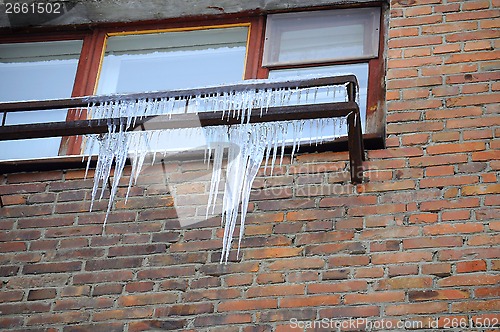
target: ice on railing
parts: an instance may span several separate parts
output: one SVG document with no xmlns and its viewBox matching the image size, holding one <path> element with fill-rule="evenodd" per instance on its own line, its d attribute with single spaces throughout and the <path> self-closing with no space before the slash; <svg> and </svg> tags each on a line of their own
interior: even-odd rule
<svg viewBox="0 0 500 332">
<path fill-rule="evenodd" d="M 100 104 L 90 103 L 88 109 L 92 118 L 107 119 L 108 130 L 106 134 L 87 136 L 87 151 L 92 151 L 93 146 L 98 147 L 98 159 L 94 177 L 94 184 L 92 192 L 92 204 L 103 197 L 106 187 L 110 185 L 110 195 L 104 227 L 115 198 L 126 161 L 131 158 L 131 173 L 128 190 L 135 184 L 147 157 L 151 157 L 148 163 L 154 163 L 154 158 L 159 151 L 166 148 L 163 143 L 171 140 L 179 141 L 179 135 L 205 137 L 205 161 L 212 164 L 212 174 L 207 207 L 207 216 L 214 213 L 222 175 L 226 174 L 223 193 L 221 222 L 224 227 L 224 234 L 221 261 L 227 261 L 233 242 L 233 235 L 236 227 L 238 215 L 240 215 L 240 231 L 238 243 L 238 254 L 243 233 L 252 184 L 263 161 L 265 170 L 271 174 L 276 162 L 282 163 L 286 145 L 291 145 L 292 157 L 301 144 L 319 144 L 325 139 L 331 139 L 345 134 L 346 123 L 345 118 L 333 118 L 255 123 L 249 123 L 251 111 L 258 109 L 262 115 L 271 107 L 281 106 L 338 102 L 348 101 L 346 84 L 306 88 L 293 88 L 234 91 L 222 91 L 208 95 L 199 94 L 137 99 L 118 98 L 108 100 Z M 228 126 L 198 127 L 182 129 L 146 130 L 148 126 L 127 132 L 126 128 L 135 127 L 136 120 L 144 117 L 159 116 L 169 117 L 174 114 L 204 112 L 222 111 L 222 119 L 236 118 L 241 120 L 239 124 Z M 223 170 L 223 155 L 227 152 L 227 168 Z M 119 118 L 119 123 L 108 119 Z M 111 178 L 112 167 L 115 172 Z"/>
</svg>

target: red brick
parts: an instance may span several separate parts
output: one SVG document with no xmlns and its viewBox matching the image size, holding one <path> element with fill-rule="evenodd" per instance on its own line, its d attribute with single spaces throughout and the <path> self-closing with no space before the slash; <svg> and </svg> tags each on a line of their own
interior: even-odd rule
<svg viewBox="0 0 500 332">
<path fill-rule="evenodd" d="M 76 311 L 70 312 L 47 314 L 33 315 L 27 319 L 27 325 L 38 325 L 61 324 L 72 324 L 86 321 L 90 317 L 89 313 Z"/>
<path fill-rule="evenodd" d="M 233 288 L 229 289 L 215 289 L 195 290 L 187 292 L 183 295 L 184 302 L 197 302 L 209 300 L 228 299 L 235 299 L 241 297 L 241 291 L 237 288 Z"/>
<path fill-rule="evenodd" d="M 160 293 L 152 293 L 135 295 L 131 295 L 121 296 L 118 300 L 118 305 L 128 307 L 131 306 L 141 306 L 154 304 L 167 303 L 175 303 L 178 298 L 178 295 L 174 293 Z"/>
<path fill-rule="evenodd" d="M 275 247 L 277 248 L 261 248 L 249 250 L 246 250 L 244 254 L 246 259 L 260 259 L 286 257 L 292 257 L 299 256 L 303 249 L 300 248 Z"/>
<path fill-rule="evenodd" d="M 330 258 L 329 258 L 328 262 L 329 266 L 334 267 L 347 266 L 368 265 L 370 260 L 368 256 L 358 255 L 353 255 L 349 256 L 334 256 Z"/>
<path fill-rule="evenodd" d="M 161 253 L 165 252 L 166 248 L 166 244 L 143 244 L 143 245 L 117 246 L 109 249 L 109 257 L 122 256 L 126 256 L 143 255 L 148 254 Z"/>
<path fill-rule="evenodd" d="M 417 275 L 418 273 L 418 265 L 414 264 L 408 264 L 406 265 L 401 265 L 403 266 L 397 265 L 393 265 L 389 266 L 388 271 L 388 276 L 392 278 L 393 277 L 411 275 Z"/>
<path fill-rule="evenodd" d="M 195 274 L 195 270 L 194 266 L 173 266 L 169 267 L 152 269 L 143 269 L 137 273 L 137 279 L 159 279 L 171 277 L 190 276 Z"/>
<path fill-rule="evenodd" d="M 340 303 L 340 295 L 307 295 L 309 296 L 295 297 L 285 297 L 280 300 L 280 308 L 308 307 L 317 306 L 332 306 L 336 305 Z"/>
<path fill-rule="evenodd" d="M 361 243 L 357 242 L 343 242 L 339 243 L 332 243 L 316 245 L 307 246 L 305 251 L 306 255 L 320 255 L 337 253 L 341 252 L 352 253 L 364 253 L 365 249 Z"/>
<path fill-rule="evenodd" d="M 467 186 L 462 186 L 461 191 L 462 195 L 467 196 L 485 195 L 488 194 L 496 194 L 500 193 L 500 184 L 492 184 L 488 185 L 484 184 L 483 185 Z"/>
<path fill-rule="evenodd" d="M 34 274 L 55 273 L 59 273 L 77 271 L 81 270 L 82 262 L 60 262 L 58 263 L 45 263 L 25 265 L 23 268 L 23 272 L 26 274 Z"/>
<path fill-rule="evenodd" d="M 479 198 L 473 197 L 469 197 L 467 198 L 463 198 L 451 201 L 452 200 L 429 201 L 420 203 L 420 209 L 423 211 L 438 211 L 446 209 L 454 209 L 473 208 L 479 206 Z M 469 181 L 464 181 L 460 176 L 459 179 L 456 183 L 467 182 Z"/>
<path fill-rule="evenodd" d="M 409 301 L 414 302 L 436 300 L 447 300 L 462 299 L 466 299 L 470 296 L 469 292 L 465 290 L 460 290 L 448 289 L 446 290 L 434 290 L 412 291 L 408 292 L 408 297 Z"/>
<path fill-rule="evenodd" d="M 420 237 L 408 239 L 403 239 L 403 247 L 406 249 L 431 248 L 440 247 L 457 247 L 462 246 L 463 242 L 463 238 L 458 236 L 451 236 L 449 237 Z"/>
<path fill-rule="evenodd" d="M 304 294 L 305 290 L 305 285 L 268 285 L 266 286 L 251 287 L 247 290 L 246 294 L 248 298 L 261 297 L 277 297 L 293 295 L 297 295 Z"/>
<path fill-rule="evenodd" d="M 287 212 L 286 217 L 287 221 L 308 220 L 316 220 L 331 219 L 337 217 L 342 217 L 342 209 L 328 210 L 316 209 L 314 210 L 307 210 L 295 211 Z"/>
<path fill-rule="evenodd" d="M 471 210 L 452 210 L 450 211 L 443 211 L 441 214 L 441 219 L 443 222 L 446 221 L 471 220 L 470 219 Z"/>
<path fill-rule="evenodd" d="M 486 271 L 486 262 L 483 260 L 474 260 L 476 261 L 461 262 L 457 262 L 456 267 L 457 274 L 458 273 L 465 273 L 482 271 Z"/>
<path fill-rule="evenodd" d="M 384 269 L 380 267 L 371 267 L 367 268 L 359 268 L 356 270 L 355 277 L 358 278 L 379 278 L 383 277 L 384 273 Z"/>
<path fill-rule="evenodd" d="M 154 283 L 152 282 L 130 282 L 125 286 L 125 290 L 128 292 L 132 293 L 137 292 L 147 292 L 152 290 L 154 286 Z"/>
<path fill-rule="evenodd" d="M 109 310 L 100 310 L 93 315 L 93 321 L 105 321 L 117 319 L 117 320 L 122 319 L 131 319 L 152 317 L 154 308 L 137 308 L 132 307 L 128 308 Z"/>
<path fill-rule="evenodd" d="M 116 271 L 111 271 L 87 273 L 81 273 L 73 275 L 73 283 L 77 285 L 80 284 L 98 283 L 105 282 L 112 282 L 132 280 L 133 276 L 133 272 L 129 270 L 118 270 Z"/>
<path fill-rule="evenodd" d="M 390 291 L 392 292 L 384 291 L 378 291 L 380 292 L 375 292 L 368 294 L 346 294 L 344 298 L 344 304 L 370 304 L 374 303 L 395 302 L 400 302 L 404 301 L 405 296 L 405 292 L 401 291 Z"/>
<path fill-rule="evenodd" d="M 244 313 L 238 314 L 229 314 L 227 313 L 223 315 L 219 314 L 196 317 L 194 324 L 196 326 L 207 327 L 211 327 L 219 325 L 228 325 L 230 326 L 236 324 L 248 323 L 252 322 L 252 315 L 247 313 L 243 314 Z M 225 329 L 220 329 L 223 330 Z"/>
<path fill-rule="evenodd" d="M 403 135 L 402 137 L 402 141 L 403 145 L 418 145 L 423 144 L 428 142 L 429 138 L 429 134 L 425 133 L 421 133 L 423 134 L 413 134 Z"/>
<path fill-rule="evenodd" d="M 327 283 L 313 284 L 309 284 L 307 288 L 307 293 L 310 294 L 333 293 L 356 292 L 359 291 L 363 291 L 367 289 L 367 282 L 362 280 L 348 280 L 350 281 L 333 282 Z"/>
<path fill-rule="evenodd" d="M 271 271 L 283 271 L 287 270 L 308 269 L 320 269 L 324 267 L 325 263 L 324 259 L 318 258 L 301 258 L 281 259 L 277 261 L 273 262 L 268 265 L 268 269 Z"/>
<path fill-rule="evenodd" d="M 422 274 L 429 274 L 438 276 L 442 277 L 451 275 L 451 264 L 449 263 L 433 263 L 431 264 L 423 264 L 421 268 Z"/>
<path fill-rule="evenodd" d="M 500 275 L 490 275 L 482 273 L 478 274 L 472 274 L 456 275 L 447 277 L 437 281 L 437 285 L 440 287 L 446 287 L 467 286 L 488 285 L 492 284 L 493 285 L 500 283 Z"/>
<path fill-rule="evenodd" d="M 90 286 L 86 285 L 82 285 L 84 286 L 68 286 L 63 288 L 61 292 L 61 296 L 64 297 L 70 297 L 89 296 L 90 294 Z"/>
<path fill-rule="evenodd" d="M 453 303 L 451 306 L 451 312 L 462 312 L 467 313 L 481 311 L 492 311 L 497 310 L 500 305 L 500 299 L 495 299 L 493 300 L 470 301 L 458 303 Z"/>
<path fill-rule="evenodd" d="M 432 260 L 432 252 L 390 252 L 392 253 L 374 254 L 372 256 L 372 264 L 391 264 L 424 261 L 428 261 Z"/>
<path fill-rule="evenodd" d="M 417 213 L 419 214 L 414 214 L 410 215 L 409 220 L 409 222 L 413 224 L 428 223 L 433 223 L 437 222 L 438 218 L 438 215 L 434 213 Z"/>
<path fill-rule="evenodd" d="M 480 298 L 491 297 L 499 297 L 500 295 L 500 287 L 496 286 L 497 287 L 492 287 L 476 288 L 474 292 L 475 296 Z"/>
<path fill-rule="evenodd" d="M 279 283 L 284 282 L 284 277 L 283 273 L 282 273 L 272 272 L 274 273 L 269 273 L 259 274 L 256 279 L 257 283 L 261 284 L 274 283 Z"/>
<path fill-rule="evenodd" d="M 322 232 L 302 234 L 297 235 L 295 242 L 298 246 L 299 245 L 318 243 L 322 243 L 334 241 L 342 241 L 349 240 L 353 239 L 354 235 L 354 231 L 332 231 L 330 232 Z"/>
<path fill-rule="evenodd" d="M 394 277 L 396 278 L 385 279 L 378 282 L 376 289 L 402 289 L 423 288 L 430 288 L 432 285 L 432 277 Z"/>
<path fill-rule="evenodd" d="M 95 285 L 93 291 L 92 295 L 95 296 L 105 295 L 112 294 L 119 294 L 122 292 L 123 286 L 124 285 L 115 283 L 113 284 L 109 284 Z"/>
<path fill-rule="evenodd" d="M 434 45 L 442 43 L 442 36 L 421 36 L 419 37 L 406 37 L 391 39 L 388 44 L 389 49 L 399 48 L 403 48 L 421 46 Z"/>
<path fill-rule="evenodd" d="M 16 302 L 21 301 L 24 295 L 24 291 L 20 290 L 2 290 L 0 293 L 0 303 Z"/>
<path fill-rule="evenodd" d="M 52 288 L 48 289 L 33 289 L 29 291 L 28 296 L 28 301 L 41 300 L 55 298 L 56 296 L 56 290 L 55 288 Z"/>
<path fill-rule="evenodd" d="M 5 266 L 0 266 L 0 277 L 8 277 L 16 275 L 20 269 L 20 267 L 18 266 L 11 266 L 3 265 Z"/>
<path fill-rule="evenodd" d="M 78 310 L 78 309 L 91 308 L 100 309 L 113 307 L 114 299 L 107 297 L 96 297 L 94 298 L 71 298 L 59 299 L 55 301 L 54 308 L 55 311 Z"/>
<path fill-rule="evenodd" d="M 372 183 L 363 184 L 358 186 L 358 190 L 361 192 L 378 192 L 389 191 L 409 189 L 415 189 L 416 187 L 415 181 L 411 180 L 404 180 L 402 181 L 398 181 L 379 183 L 372 182 Z"/>
<path fill-rule="evenodd" d="M 420 227 L 410 226 L 400 227 L 394 226 L 387 229 L 386 228 L 382 229 L 366 230 L 360 235 L 360 239 L 378 239 L 376 240 L 385 239 L 395 239 L 399 240 L 404 237 L 411 237 L 415 236 L 420 235 Z"/>
<path fill-rule="evenodd" d="M 239 274 L 237 275 L 227 276 L 224 278 L 225 284 L 229 287 L 239 286 L 248 285 L 252 284 L 254 277 L 252 274 Z"/>
<path fill-rule="evenodd" d="M 240 300 L 234 300 L 224 301 L 218 305 L 217 309 L 219 312 L 234 311 L 243 311 L 265 309 L 270 309 L 277 308 L 278 304 L 277 299 L 250 299 L 252 300 L 245 299 Z"/>
<path fill-rule="evenodd" d="M 438 223 L 440 224 L 425 226 L 423 230 L 425 235 L 431 235 L 452 234 L 471 233 L 482 232 L 484 228 L 482 224 L 476 223 L 452 224 L 448 224 Z"/>
<path fill-rule="evenodd" d="M 90 271 L 98 271 L 112 269 L 117 269 L 128 268 L 139 267 L 142 263 L 143 258 L 139 257 L 138 258 L 133 257 L 133 258 L 112 259 L 96 260 L 88 260 L 85 266 L 85 270 Z"/>
<path fill-rule="evenodd" d="M 331 308 L 325 309 L 319 311 L 319 317 L 334 317 L 336 318 L 341 317 L 351 318 L 364 317 L 375 317 L 380 315 L 380 306 L 372 305 L 374 306 L 336 306 Z"/>
<path fill-rule="evenodd" d="M 155 313 L 155 317 L 183 316 L 199 315 L 208 313 L 212 313 L 214 310 L 214 305 L 211 303 L 199 303 L 195 304 L 180 304 L 169 306 L 164 306 L 156 308 Z"/>
<path fill-rule="evenodd" d="M 23 324 L 23 318 L 20 317 L 16 318 L 11 318 L 5 317 L 7 318 L 0 318 L 0 328 L 5 329 L 13 328 L 24 325 Z"/>
<path fill-rule="evenodd" d="M 491 248 L 460 248 L 441 250 L 439 253 L 439 260 L 470 260 L 471 256 L 477 259 L 483 258 L 481 259 L 495 258 L 499 255 L 500 249 L 494 247 Z"/>
<path fill-rule="evenodd" d="M 443 21 L 443 16 L 441 15 L 428 15 L 423 17 L 407 18 L 393 18 L 391 21 L 391 27 L 409 26 L 432 25 L 439 23 Z"/>
<path fill-rule="evenodd" d="M 444 312 L 447 310 L 447 303 L 439 302 L 434 302 L 430 303 L 417 303 L 407 304 L 387 305 L 385 311 L 386 314 L 392 316 L 398 316 L 416 314 L 426 314 Z"/>
</svg>

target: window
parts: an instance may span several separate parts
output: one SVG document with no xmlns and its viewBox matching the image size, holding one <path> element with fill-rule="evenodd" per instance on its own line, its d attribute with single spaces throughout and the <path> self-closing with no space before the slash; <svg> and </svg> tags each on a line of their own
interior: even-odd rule
<svg viewBox="0 0 500 332">
<path fill-rule="evenodd" d="M 82 46 L 82 40 L 64 41 L 0 44 L 0 102 L 15 101 L 52 99 L 70 97 L 72 94 L 78 62 Z M 50 157 L 58 155 L 62 137 L 57 138 L 48 138 L 0 142 L 0 159 L 16 159 Z M 37 111 L 9 113 L 0 115 L 1 122 L 6 125 L 62 121 L 66 120 L 68 110 L 51 110 L 49 111 Z"/>
<path fill-rule="evenodd" d="M 0 102 L 31 99 L 43 99 L 100 94 L 143 92 L 235 83 L 244 79 L 273 79 L 314 75 L 336 75 L 353 74 L 357 76 L 360 86 L 360 103 L 364 133 L 382 135 L 384 126 L 379 97 L 381 89 L 381 9 L 377 7 L 321 10 L 260 15 L 244 18 L 229 18 L 223 22 L 219 19 L 194 22 L 173 22 L 112 28 L 106 27 L 66 34 L 58 41 L 58 33 L 47 34 L 47 42 L 40 42 L 41 36 L 23 43 L 11 36 L 0 36 Z M 0 160 L 46 157 L 81 153 L 80 140 L 55 138 L 7 142 L 0 142 Z M 13 124 L 62 121 L 66 118 L 75 119 L 67 110 L 53 110 L 0 115 L 0 119 L 7 125 Z M 33 148 L 34 141 L 41 148 Z M 93 117 L 83 112 L 82 117 Z"/>
<path fill-rule="evenodd" d="M 234 83 L 243 79 L 245 63 L 248 27 L 242 27 L 218 28 L 199 30 L 142 34 L 110 35 L 107 40 L 97 92 L 99 94 L 143 92 L 191 88 L 220 84 Z"/>
<path fill-rule="evenodd" d="M 269 15 L 267 20 L 263 61 L 263 66 L 269 68 L 269 78 L 284 77 L 292 77 L 312 75 L 326 75 L 331 76 L 353 74 L 358 78 L 359 88 L 359 100 L 362 124 L 366 131 L 369 67 L 377 65 L 369 60 L 378 59 L 379 51 L 380 19 L 380 8 L 373 8 L 347 9 L 277 14 Z"/>
</svg>

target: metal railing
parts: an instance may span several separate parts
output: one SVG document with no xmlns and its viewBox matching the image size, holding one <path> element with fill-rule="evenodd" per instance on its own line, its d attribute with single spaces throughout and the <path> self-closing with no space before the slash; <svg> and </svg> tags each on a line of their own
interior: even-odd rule
<svg viewBox="0 0 500 332">
<path fill-rule="evenodd" d="M 345 76 L 326 77 L 280 82 L 255 82 L 197 89 L 190 89 L 148 93 L 96 96 L 78 97 L 74 98 L 0 103 L 0 113 L 4 113 L 2 125 L 0 127 L 0 141 L 33 138 L 38 138 L 108 133 L 109 125 L 121 126 L 123 131 L 133 131 L 140 127 L 144 129 L 147 122 L 147 130 L 183 128 L 203 126 L 231 125 L 241 123 L 240 119 L 233 117 L 223 117 L 223 111 L 205 112 L 198 112 L 195 121 L 192 114 L 172 114 L 168 117 L 150 116 L 139 117 L 132 123 L 123 118 L 105 118 L 17 125 L 4 125 L 7 113 L 39 110 L 62 109 L 86 109 L 89 105 L 96 106 L 112 101 L 135 100 L 153 100 L 161 98 L 186 98 L 200 96 L 208 96 L 226 92 L 237 91 L 309 88 L 338 85 L 345 85 L 347 90 L 347 101 L 316 104 L 281 106 L 270 106 L 264 114 L 261 108 L 251 110 L 249 123 L 325 118 L 347 117 L 347 129 L 351 181 L 359 184 L 362 180 L 362 163 L 364 159 L 364 151 L 359 108 L 355 100 L 358 86 L 356 77 L 352 75 Z"/>
</svg>

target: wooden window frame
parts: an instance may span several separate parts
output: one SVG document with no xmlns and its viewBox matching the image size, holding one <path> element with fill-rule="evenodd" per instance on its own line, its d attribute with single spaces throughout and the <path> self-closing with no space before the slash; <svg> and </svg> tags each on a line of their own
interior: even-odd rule
<svg viewBox="0 0 500 332">
<path fill-rule="evenodd" d="M 71 40 L 83 40 L 83 43 L 72 92 L 71 97 L 81 97 L 95 94 L 108 36 L 122 34 L 132 34 L 175 31 L 184 31 L 214 28 L 220 28 L 225 26 L 248 25 L 249 33 L 247 44 L 244 79 L 267 79 L 270 69 L 262 66 L 265 33 L 266 15 L 272 13 L 244 13 L 236 15 L 231 15 L 186 19 L 171 19 L 158 22 L 142 22 L 126 24 L 104 24 L 91 27 L 75 27 L 75 31 L 63 32 L 58 28 L 54 29 L 46 28 L 21 30 L 14 33 L 10 31 L 4 32 L 0 31 L 0 44 Z M 384 8 L 381 4 L 381 18 L 378 57 L 368 60 L 369 70 L 367 104 L 367 133 L 363 135 L 366 148 L 379 148 L 385 146 L 385 124 L 383 92 L 383 74 L 384 34 Z M 63 137 L 59 152 L 59 156 L 81 155 L 82 137 Z M 345 150 L 348 141 L 341 139 L 336 142 L 314 149 L 317 150 Z M 87 119 L 87 113 L 70 109 L 67 115 L 67 121 Z M 324 62 L 320 65 L 367 63 L 367 59 L 359 60 Z M 306 64 L 304 65 L 274 66 L 273 69 L 297 68 L 305 68 L 319 64 Z M 293 11 L 306 11 L 326 9 L 340 9 L 345 7 L 311 8 L 298 9 Z"/>
</svg>

